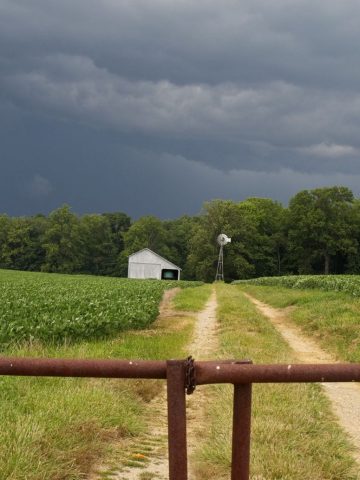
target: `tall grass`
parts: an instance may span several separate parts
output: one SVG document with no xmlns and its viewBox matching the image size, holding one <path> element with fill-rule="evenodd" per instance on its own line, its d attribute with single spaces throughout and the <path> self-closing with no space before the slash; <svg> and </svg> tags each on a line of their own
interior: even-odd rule
<svg viewBox="0 0 360 480">
<path fill-rule="evenodd" d="M 203 309 L 210 295 L 212 289 L 212 285 L 207 284 L 201 288 L 196 288 L 184 289 L 177 294 L 174 299 L 173 304 L 177 310 L 197 312 Z"/>
<path fill-rule="evenodd" d="M 270 286 L 283 287 L 295 289 L 316 289 L 326 291 L 346 292 L 356 297 L 360 297 L 360 275 L 294 275 L 290 276 L 266 277 L 254 278 L 256 279 L 240 280 L 234 281 L 233 284 L 244 284 L 264 286 Z"/>
<path fill-rule="evenodd" d="M 351 455 L 351 449 L 343 433 L 334 420 L 328 401 L 318 385 L 296 384 L 281 385 L 273 384 L 261 385 L 254 385 L 253 399 L 251 476 L 252 480 L 301 480 L 305 479 L 320 480 L 352 480 L 360 478 Z M 218 315 L 220 326 L 221 351 L 219 352 L 222 358 L 250 358 L 256 363 L 294 362 L 293 353 L 279 334 L 244 296 L 240 289 L 222 285 L 217 286 L 219 304 Z M 224 386 L 213 387 L 213 394 L 210 400 L 209 423 L 209 437 L 204 442 L 202 449 L 201 478 L 229 478 L 232 410 L 232 388 Z"/>
<path fill-rule="evenodd" d="M 307 290 L 297 290 L 280 287 L 274 287 L 251 285 L 243 285 L 238 287 L 259 299 L 274 306 L 283 308 L 290 306 L 295 307 L 287 313 L 288 318 L 296 323 L 305 333 L 318 341 L 322 347 L 338 359 L 353 362 L 360 362 L 360 299 L 348 293 L 340 292 L 327 292 L 315 289 Z"/>
</svg>

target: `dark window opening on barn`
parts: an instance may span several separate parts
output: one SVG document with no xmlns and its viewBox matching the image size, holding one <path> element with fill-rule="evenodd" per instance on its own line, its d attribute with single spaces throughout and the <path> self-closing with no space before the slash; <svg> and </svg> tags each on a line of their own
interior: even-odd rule
<svg viewBox="0 0 360 480">
<path fill-rule="evenodd" d="M 174 269 L 162 269 L 162 273 L 161 278 L 164 280 L 178 280 L 178 270 Z"/>
</svg>

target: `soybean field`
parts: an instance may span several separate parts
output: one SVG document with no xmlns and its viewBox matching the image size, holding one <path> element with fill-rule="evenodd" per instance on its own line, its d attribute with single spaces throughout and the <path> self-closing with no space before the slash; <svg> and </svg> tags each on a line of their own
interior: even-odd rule
<svg viewBox="0 0 360 480">
<path fill-rule="evenodd" d="M 279 287 L 298 289 L 316 289 L 326 291 L 346 292 L 356 297 L 360 297 L 360 275 L 292 275 L 288 276 L 261 277 L 253 279 L 233 281 L 233 284 L 246 284 L 262 286 Z"/>
<path fill-rule="evenodd" d="M 107 337 L 128 329 L 140 329 L 148 327 L 157 315 L 160 301 L 165 290 L 177 286 L 186 287 L 199 285 L 201 282 L 138 280 L 78 275 L 66 275 L 0 270 L 0 346 L 3 348 L 15 343 L 38 340 L 42 342 L 58 343 Z"/>
</svg>

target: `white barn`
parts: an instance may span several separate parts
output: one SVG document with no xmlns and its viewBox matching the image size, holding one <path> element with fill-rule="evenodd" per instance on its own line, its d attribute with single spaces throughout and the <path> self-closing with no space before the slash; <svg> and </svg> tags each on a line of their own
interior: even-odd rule
<svg viewBox="0 0 360 480">
<path fill-rule="evenodd" d="M 151 250 L 147 248 L 141 250 L 130 255 L 128 263 L 128 278 L 143 279 L 149 279 L 180 280 L 180 276 L 181 268 L 172 263 Z"/>
</svg>

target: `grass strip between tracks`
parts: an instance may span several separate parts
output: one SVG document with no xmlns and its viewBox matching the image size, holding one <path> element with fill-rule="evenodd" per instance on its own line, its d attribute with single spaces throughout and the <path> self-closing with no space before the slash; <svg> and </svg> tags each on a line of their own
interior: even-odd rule
<svg viewBox="0 0 360 480">
<path fill-rule="evenodd" d="M 334 355 L 338 359 L 353 362 L 360 362 L 360 330 L 359 326 L 360 308 L 360 299 L 348 293 L 338 292 L 326 292 L 318 290 L 295 290 L 282 287 L 256 286 L 241 285 L 241 289 L 249 293 L 258 299 L 275 307 L 281 308 L 295 306 L 287 314 L 288 318 L 301 327 L 304 333 L 317 340 L 323 349 Z"/>
<path fill-rule="evenodd" d="M 323 394 L 319 385 L 313 384 L 277 384 L 261 385 L 253 386 L 253 406 L 251 452 L 251 479 L 256 480 L 301 480 L 305 479 L 320 480 L 352 480 L 358 478 L 349 443 L 331 413 L 329 402 Z M 239 287 L 224 285 L 217 285 L 219 307 L 218 312 L 221 349 L 220 354 L 221 358 L 251 358 L 254 363 L 287 363 L 295 360 L 289 347 L 273 327 L 244 296 Z M 201 478 L 228 478 L 230 467 L 232 406 L 232 386 L 217 386 L 212 388 L 212 396 L 209 400 L 209 436 L 200 449 L 200 466 Z"/>
</svg>

